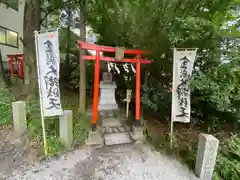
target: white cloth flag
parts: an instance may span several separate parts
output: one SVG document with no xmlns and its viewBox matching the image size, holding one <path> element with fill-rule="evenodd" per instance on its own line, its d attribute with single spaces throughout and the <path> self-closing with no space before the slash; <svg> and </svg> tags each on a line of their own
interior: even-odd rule
<svg viewBox="0 0 240 180">
<path fill-rule="evenodd" d="M 174 122 L 178 122 L 189 123 L 190 121 L 191 110 L 190 91 L 190 80 L 192 73 L 194 62 L 196 58 L 197 49 L 191 50 L 180 50 L 174 49 L 174 56 L 173 61 L 174 59 L 173 68 L 173 75 L 172 96 L 172 121 Z"/>
<path fill-rule="evenodd" d="M 59 75 L 60 64 L 59 45 L 58 34 L 58 30 L 50 32 L 38 33 L 35 36 L 36 44 L 36 48 L 38 64 L 38 70 L 40 94 L 40 101 L 42 107 L 43 113 L 42 115 L 46 117 L 62 115 L 62 111 L 60 98 Z"/>
</svg>

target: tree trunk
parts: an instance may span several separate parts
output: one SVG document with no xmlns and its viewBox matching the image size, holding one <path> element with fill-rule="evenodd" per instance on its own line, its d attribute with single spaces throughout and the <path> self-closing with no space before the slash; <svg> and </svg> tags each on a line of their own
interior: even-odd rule
<svg viewBox="0 0 240 180">
<path fill-rule="evenodd" d="M 5 81 L 4 70 L 2 58 L 1 51 L 0 49 L 0 88 L 5 87 Z"/>
<path fill-rule="evenodd" d="M 85 66 L 84 59 L 82 58 L 85 53 L 85 51 L 81 49 L 80 52 L 80 79 L 79 96 L 79 112 L 82 114 L 84 114 L 86 109 L 86 77 Z M 80 20 L 81 18 L 80 27 L 80 41 L 86 41 L 86 24 L 84 15 L 81 10 L 80 15 Z"/>
<path fill-rule="evenodd" d="M 70 29 L 70 25 L 68 23 L 67 34 L 67 44 L 66 51 L 66 55 L 65 59 L 66 67 L 69 65 L 70 61 L 70 39 L 71 41 L 70 37 L 70 33 L 71 33 Z"/>
<path fill-rule="evenodd" d="M 7 83 L 6 78 L 4 71 L 3 61 L 2 58 L 2 53 L 0 48 L 0 88 L 5 87 Z"/>
<path fill-rule="evenodd" d="M 35 95 L 37 94 L 37 74 L 36 63 L 35 50 L 34 35 L 34 31 L 36 30 L 40 30 L 40 4 L 39 0 L 26 0 L 25 2 L 24 17 L 23 37 L 24 53 L 24 78 L 25 84 L 23 87 L 23 92 L 22 92 L 24 96 Z"/>
<path fill-rule="evenodd" d="M 6 87 L 5 86 L 4 80 L 2 74 L 0 74 L 0 88 Z M 1 71 L 0 73 L 2 73 Z"/>
</svg>

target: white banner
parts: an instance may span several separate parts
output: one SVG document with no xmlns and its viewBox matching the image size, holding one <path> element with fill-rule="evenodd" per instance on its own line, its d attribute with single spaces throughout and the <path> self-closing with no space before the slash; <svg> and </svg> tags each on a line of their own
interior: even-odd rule
<svg viewBox="0 0 240 180">
<path fill-rule="evenodd" d="M 188 50 L 189 49 L 184 50 L 180 50 L 174 49 L 173 68 L 173 75 L 172 96 L 172 121 L 174 122 L 178 122 L 189 123 L 190 121 L 191 110 L 190 91 L 190 80 L 192 73 L 194 62 L 196 58 L 197 50 L 198 49 Z"/>
<path fill-rule="evenodd" d="M 40 101 L 42 108 L 42 112 L 44 117 L 57 116 L 62 115 L 62 111 L 60 98 L 59 75 L 60 64 L 59 45 L 58 34 L 58 30 L 54 30 L 56 31 L 46 32 L 37 32 L 35 35 L 36 51 L 38 70 L 38 76 L 40 92 Z"/>
</svg>

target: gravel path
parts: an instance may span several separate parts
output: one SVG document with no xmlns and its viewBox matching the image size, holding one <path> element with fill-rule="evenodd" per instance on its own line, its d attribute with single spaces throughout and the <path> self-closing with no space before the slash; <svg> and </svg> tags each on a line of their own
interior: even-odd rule
<svg viewBox="0 0 240 180">
<path fill-rule="evenodd" d="M 35 166 L 27 167 L 23 170 L 14 172 L 11 176 L 5 177 L 5 179 L 14 180 L 197 180 L 193 173 L 185 166 L 173 159 L 159 153 L 151 151 L 149 147 L 143 144 L 138 143 L 132 144 L 117 146 L 98 148 L 85 148 L 72 152 L 57 159 L 45 162 Z M 2 175 L 2 179 L 4 179 Z M 1 171 L 0 176 L 1 178 Z"/>
</svg>

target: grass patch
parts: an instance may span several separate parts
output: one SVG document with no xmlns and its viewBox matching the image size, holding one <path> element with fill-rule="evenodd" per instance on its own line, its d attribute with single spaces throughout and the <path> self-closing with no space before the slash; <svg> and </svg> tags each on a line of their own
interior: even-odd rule
<svg viewBox="0 0 240 180">
<path fill-rule="evenodd" d="M 77 94 L 68 94 L 62 97 L 62 108 L 65 110 L 73 110 L 73 133 L 74 139 L 73 146 L 76 147 L 80 146 L 84 141 L 88 134 L 90 127 L 90 120 L 85 115 L 81 115 L 77 112 L 78 110 L 78 99 L 76 98 Z M 31 141 L 34 142 L 34 148 L 39 149 L 43 149 L 43 145 L 42 126 L 40 115 L 40 107 L 39 100 L 28 100 L 27 103 L 27 111 L 28 131 L 28 136 Z M 61 142 L 59 136 L 59 117 L 52 117 L 50 118 L 45 118 L 45 124 L 47 140 L 48 148 L 47 146 L 48 154 L 51 156 L 57 155 L 65 150 L 64 146 Z M 44 151 L 39 151 L 42 153 Z"/>
<path fill-rule="evenodd" d="M 82 145 L 87 137 L 90 130 L 91 125 L 91 121 L 86 115 L 82 115 L 78 113 L 79 114 L 76 114 L 73 125 L 74 144 L 76 146 Z"/>
<path fill-rule="evenodd" d="M 47 151 L 50 156 L 53 155 L 55 155 L 62 152 L 62 150 L 63 152 L 65 148 L 64 146 L 61 142 L 59 138 L 60 137 L 54 136 L 47 136 L 47 142 L 48 146 L 47 147 Z"/>
<path fill-rule="evenodd" d="M 68 93 L 64 95 L 62 99 L 63 109 L 68 110 L 72 110 L 73 112 L 73 133 L 74 141 L 73 145 L 76 147 L 82 145 L 82 144 L 87 137 L 89 131 L 91 126 L 91 120 L 86 116 L 88 115 L 83 115 L 79 113 L 78 112 L 78 94 L 74 93 Z"/>
<path fill-rule="evenodd" d="M 28 134 L 28 138 L 32 143 L 30 144 L 34 144 L 34 149 L 43 149 L 43 142 L 42 125 L 40 113 L 40 107 L 39 100 L 35 99 L 34 99 L 27 101 L 27 114 Z M 59 136 L 59 121 L 57 117 L 52 117 L 54 118 L 45 118 L 45 125 L 47 144 L 47 150 L 49 155 L 55 155 L 59 153 L 64 150 L 64 147 L 60 141 Z M 39 150 L 39 152 L 38 156 L 42 156 L 43 150 Z"/>
<path fill-rule="evenodd" d="M 0 125 L 6 125 L 12 123 L 12 100 L 13 98 L 10 92 L 7 88 L 0 88 Z"/>
</svg>

